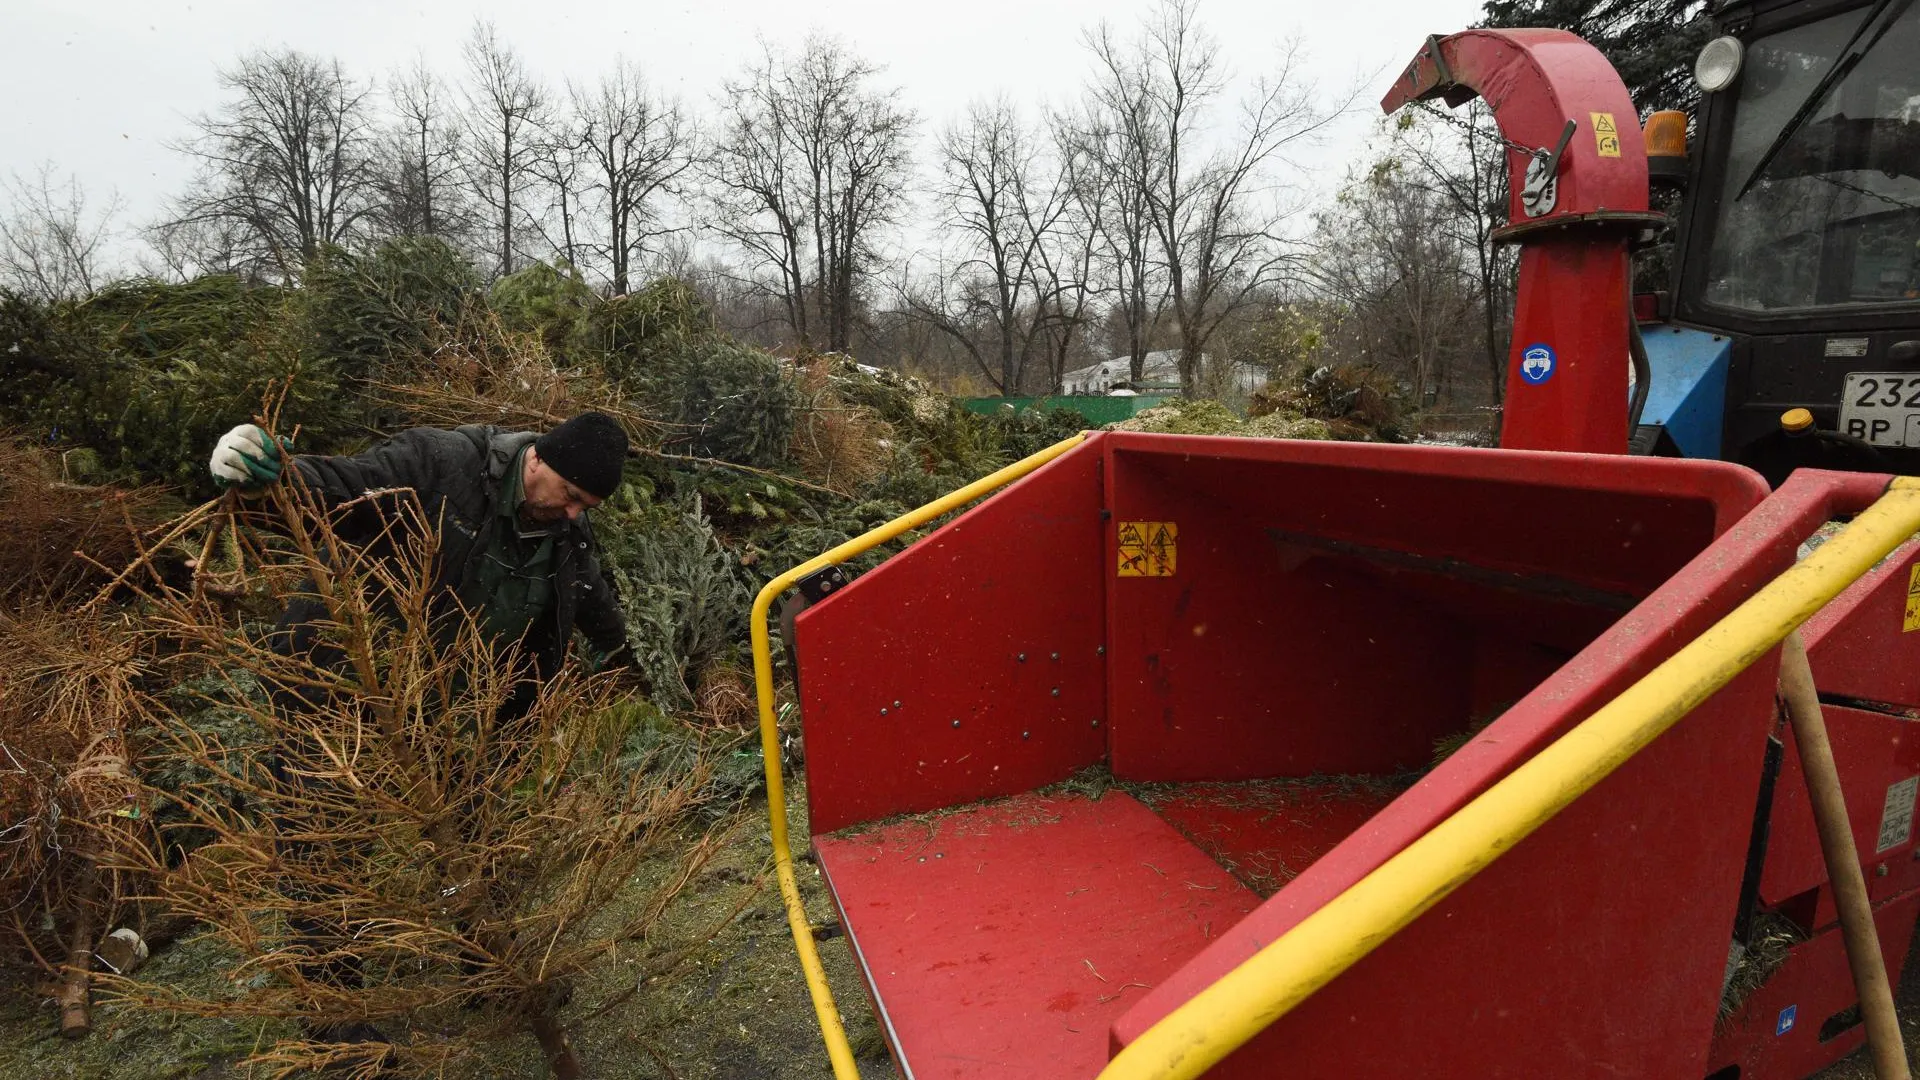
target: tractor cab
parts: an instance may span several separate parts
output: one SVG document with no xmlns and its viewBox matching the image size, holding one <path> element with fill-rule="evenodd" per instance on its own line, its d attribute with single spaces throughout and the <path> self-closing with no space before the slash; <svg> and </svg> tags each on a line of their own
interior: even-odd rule
<svg viewBox="0 0 1920 1080">
<path fill-rule="evenodd" d="M 1654 452 L 1737 461 L 1758 470 L 1776 486 L 1798 467 L 1909 473 L 1920 470 L 1920 65 L 1920 6 L 1905 2 L 1731 3 L 1715 14 L 1715 36 L 1695 65 L 1703 92 L 1696 116 L 1685 206 L 1679 223 L 1671 294 L 1659 304 L 1663 320 L 1641 326 L 1652 368 L 1652 394 L 1640 422 L 1643 448 Z"/>
</svg>

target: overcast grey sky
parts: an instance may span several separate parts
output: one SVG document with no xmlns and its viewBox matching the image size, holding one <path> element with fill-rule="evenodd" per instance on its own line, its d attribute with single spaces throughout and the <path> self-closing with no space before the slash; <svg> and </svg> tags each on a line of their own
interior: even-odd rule
<svg viewBox="0 0 1920 1080">
<path fill-rule="evenodd" d="M 476 18 L 489 20 L 532 69 L 551 81 L 595 79 L 622 54 L 639 62 L 653 84 L 681 95 L 697 114 L 710 111 L 710 95 L 758 49 L 757 41 L 797 42 L 812 28 L 838 35 L 878 65 L 932 130 L 978 97 L 1004 92 L 1028 109 L 1072 97 L 1088 68 L 1081 32 L 1104 17 L 1129 34 L 1152 5 L 1146 0 L 936 0 L 915 4 L 881 0 L 594 2 L 481 3 L 470 0 L 191 0 L 0 0 L 0 173 L 29 174 L 47 160 L 78 177 L 96 197 L 116 189 L 127 205 L 123 226 L 148 223 L 191 175 L 189 164 L 165 145 L 190 134 L 189 117 L 220 105 L 215 70 L 251 48 L 286 46 L 338 59 L 357 76 L 382 78 L 419 54 L 445 77 L 460 75 L 460 49 Z M 1479 17 L 1480 0 L 1201 0 L 1200 17 L 1237 73 L 1247 77 L 1272 64 L 1279 43 L 1291 35 L 1305 43 L 1310 75 L 1333 95 L 1362 84 L 1356 108 L 1306 160 L 1317 187 L 1331 183 L 1362 150 L 1386 84 L 1430 34 L 1460 30 Z"/>
</svg>

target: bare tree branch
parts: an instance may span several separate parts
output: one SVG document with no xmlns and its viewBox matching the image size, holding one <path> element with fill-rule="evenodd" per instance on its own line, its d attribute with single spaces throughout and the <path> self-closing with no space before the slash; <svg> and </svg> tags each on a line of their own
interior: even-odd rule
<svg viewBox="0 0 1920 1080">
<path fill-rule="evenodd" d="M 634 262 L 650 240 L 667 232 L 657 210 L 660 197 L 676 193 L 679 181 L 692 168 L 697 142 L 693 124 L 678 101 L 654 95 L 637 66 L 622 58 L 612 72 L 591 89 L 573 86 L 569 89 L 583 170 L 583 195 L 594 199 L 599 233 L 590 248 L 606 268 L 612 293 L 625 294 L 631 287 Z"/>
<path fill-rule="evenodd" d="M 201 162 L 197 186 L 179 200 L 173 218 L 161 227 L 180 241 L 202 226 L 209 237 L 236 244 L 232 251 L 217 249 L 200 263 L 230 259 L 240 268 L 292 279 L 327 246 L 347 244 L 362 234 L 362 225 L 373 208 L 372 132 L 367 111 L 368 87 L 346 75 L 339 62 L 287 49 L 249 53 L 220 74 L 220 84 L 232 97 L 222 113 L 203 115 L 193 121 L 200 134 L 176 148 Z"/>
<path fill-rule="evenodd" d="M 388 80 L 386 96 L 392 121 L 382 138 L 376 180 L 379 195 L 377 217 L 381 231 L 392 236 L 436 236 L 459 246 L 471 238 L 476 226 L 462 188 L 462 132 L 446 85 L 420 58 L 410 67 L 397 72 Z"/>
<path fill-rule="evenodd" d="M 1285 242 L 1281 227 L 1295 210 L 1274 198 L 1270 170 L 1288 148 L 1313 140 L 1348 102 L 1326 106 L 1296 70 L 1297 50 L 1291 45 L 1241 104 L 1238 129 L 1224 138 L 1208 139 L 1212 111 L 1228 80 L 1216 42 L 1197 24 L 1195 0 L 1164 0 L 1138 40 L 1122 44 L 1105 25 L 1088 36 L 1099 74 L 1091 94 L 1097 123 L 1090 145 L 1104 148 L 1123 189 L 1118 212 L 1110 215 L 1125 273 L 1130 327 L 1146 322 L 1145 257 L 1137 225 L 1143 217 L 1148 225 L 1179 336 L 1182 388 L 1193 393 L 1206 347 L 1221 320 L 1278 281 L 1298 261 Z M 1137 328 L 1133 348 L 1136 378 L 1142 357 Z"/>
<path fill-rule="evenodd" d="M 537 152 L 535 135 L 547 121 L 549 101 L 546 89 L 528 72 L 520 57 L 498 39 L 492 23 L 477 22 L 463 51 L 469 79 L 463 90 L 467 107 L 464 124 L 467 179 L 472 191 L 491 216 L 497 273 L 504 275 L 514 271 L 528 215 L 522 201 Z"/>
<path fill-rule="evenodd" d="M 716 230 L 742 248 L 758 270 L 753 276 L 780 299 L 798 341 L 844 352 L 850 344 L 857 289 L 878 262 L 875 232 L 894 222 L 904 203 L 902 191 L 909 164 L 909 144 L 918 120 L 897 102 L 898 92 L 868 88 L 878 70 L 833 38 L 811 35 L 798 56 L 788 56 L 770 47 L 738 79 L 727 82 L 721 102 L 722 122 L 710 165 Z"/>
<path fill-rule="evenodd" d="M 989 381 L 1005 396 L 1020 394 L 1032 361 L 1050 356 L 1051 332 L 1062 315 L 1054 301 L 1071 286 L 1056 278 L 1062 264 L 1049 250 L 1074 199 L 1054 162 L 1047 160 L 1033 130 L 1021 120 L 1012 102 L 1004 99 L 973 103 L 964 119 L 948 126 L 937 138 L 937 158 L 942 173 L 935 189 L 948 235 L 961 244 L 961 258 L 943 271 L 935 296 L 905 296 L 907 310 L 961 341 Z M 1057 387 L 1058 373 L 1049 365 L 1049 390 Z"/>
<path fill-rule="evenodd" d="M 9 205 L 5 216 L 0 218 L 0 286 L 45 301 L 91 297 L 107 276 L 103 248 L 112 231 L 112 222 L 124 205 L 116 193 L 97 211 L 89 211 L 87 193 L 76 178 L 69 177 L 63 186 L 55 181 L 53 164 L 44 163 L 31 180 L 15 174 L 0 185 Z"/>
</svg>

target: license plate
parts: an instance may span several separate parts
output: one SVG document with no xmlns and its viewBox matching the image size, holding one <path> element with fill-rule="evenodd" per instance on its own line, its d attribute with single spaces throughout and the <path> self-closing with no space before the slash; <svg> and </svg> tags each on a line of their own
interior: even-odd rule
<svg viewBox="0 0 1920 1080">
<path fill-rule="evenodd" d="M 1894 447 L 1920 447 L 1920 374 L 1857 372 L 1846 374 L 1840 413 L 1840 430 L 1877 446 Z"/>
</svg>

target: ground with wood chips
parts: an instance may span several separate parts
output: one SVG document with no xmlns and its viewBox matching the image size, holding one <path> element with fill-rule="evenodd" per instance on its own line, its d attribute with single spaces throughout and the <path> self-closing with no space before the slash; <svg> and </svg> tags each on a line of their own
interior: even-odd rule
<svg viewBox="0 0 1920 1080">
<path fill-rule="evenodd" d="M 569 1019 L 583 1058 L 596 1080 L 751 1080 L 831 1076 L 771 871 L 763 805 L 756 805 L 738 843 L 695 880 L 657 935 L 604 966 L 576 993 Z M 73 1044 L 58 1038 L 52 1007 L 15 987 L 0 997 L 0 1076 L 89 1080 L 168 1080 L 186 1077 L 238 1080 L 250 1074 L 236 1064 L 252 1046 L 283 1031 L 270 1023 L 173 1019 L 111 1007 L 96 1009 L 94 1034 Z M 894 1075 L 845 943 L 829 940 L 820 950 L 863 1075 L 871 1080 Z M 205 944 L 189 941 L 159 952 L 142 974 L 156 980 L 217 984 L 230 960 Z M 546 1074 L 535 1044 L 529 1035 L 491 1046 L 484 1066 L 461 1080 L 533 1080 Z M 1910 1048 L 1920 1043 L 1920 963 L 1911 963 L 1899 994 L 1903 1030 Z M 830 919 L 830 907 L 814 867 L 806 861 L 797 865 L 810 916 L 817 923 Z M 1874 1080 L 1864 1050 L 1819 1074 L 1819 1080 Z M 651 971 L 680 957 L 679 962 L 594 1021 L 580 1019 Z M 796 847 L 805 850 L 805 783 L 791 784 Z M 709 939 L 708 931 L 737 909 L 740 913 Z"/>
</svg>

